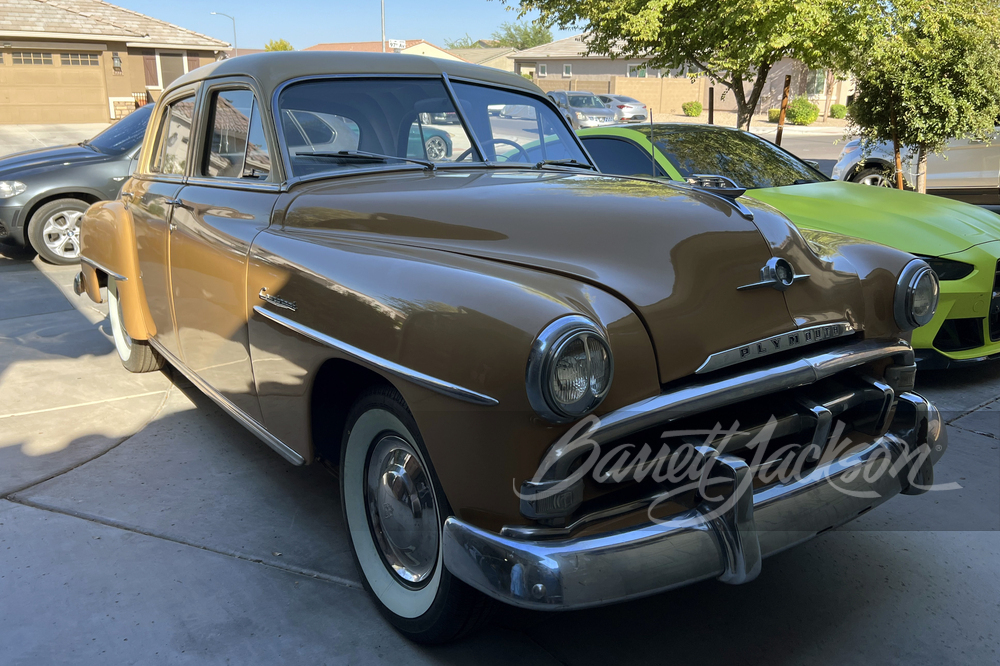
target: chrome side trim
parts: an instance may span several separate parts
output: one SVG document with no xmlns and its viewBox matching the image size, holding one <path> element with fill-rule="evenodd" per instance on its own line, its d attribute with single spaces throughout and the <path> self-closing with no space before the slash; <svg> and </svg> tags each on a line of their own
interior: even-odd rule
<svg viewBox="0 0 1000 666">
<path fill-rule="evenodd" d="M 899 340 L 895 342 L 877 341 L 864 341 L 792 360 L 773 363 L 748 372 L 710 381 L 695 382 L 602 415 L 598 426 L 586 433 L 587 438 L 600 445 L 622 438 L 632 433 L 688 416 L 737 403 L 748 399 L 810 384 L 850 368 L 888 357 L 902 355 L 912 362 L 913 350 L 907 342 Z M 547 452 L 539 468 L 547 471 L 545 480 L 565 478 L 575 458 L 590 453 L 574 441 L 555 443 Z"/>
<path fill-rule="evenodd" d="M 262 287 L 258 295 L 260 300 L 264 301 L 276 307 L 292 311 L 296 311 L 297 307 L 296 303 L 276 296 L 268 295 L 266 287 Z"/>
<path fill-rule="evenodd" d="M 254 312 L 267 319 L 312 340 L 333 348 L 350 357 L 368 364 L 413 383 L 453 398 L 480 405 L 491 406 L 499 405 L 499 401 L 491 397 L 411 369 L 377 356 L 278 314 L 254 305 Z"/>
<path fill-rule="evenodd" d="M 813 326 L 787 332 L 712 354 L 706 360 L 694 373 L 703 374 L 761 357 L 772 353 L 800 347 L 835 338 L 852 335 L 857 331 L 852 324 L 845 322 Z"/>
<path fill-rule="evenodd" d="M 152 337 L 147 341 L 166 359 L 168 363 L 179 371 L 191 382 L 238 422 L 280 455 L 291 464 L 299 466 L 305 464 L 305 458 L 282 442 L 268 431 L 260 424 L 240 409 L 196 374 Z"/>
<path fill-rule="evenodd" d="M 94 269 L 102 271 L 110 277 L 120 282 L 124 282 L 128 280 L 128 278 L 117 273 L 118 272 L 113 271 L 93 260 L 85 256 L 81 255 L 80 260 L 94 268 Z"/>
</svg>

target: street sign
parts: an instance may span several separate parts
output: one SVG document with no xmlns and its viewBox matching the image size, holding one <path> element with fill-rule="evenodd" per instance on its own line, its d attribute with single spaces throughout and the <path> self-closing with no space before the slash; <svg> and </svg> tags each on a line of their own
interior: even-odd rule
<svg viewBox="0 0 1000 666">
<path fill-rule="evenodd" d="M 387 40 L 388 49 L 406 49 L 406 40 L 396 40 L 391 39 Z"/>
</svg>

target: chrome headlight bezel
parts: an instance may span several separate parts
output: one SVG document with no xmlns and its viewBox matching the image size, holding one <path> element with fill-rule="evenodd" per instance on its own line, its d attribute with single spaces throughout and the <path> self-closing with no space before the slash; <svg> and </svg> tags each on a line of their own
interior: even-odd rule
<svg viewBox="0 0 1000 666">
<path fill-rule="evenodd" d="M 938 277 L 931 267 L 923 259 L 914 259 L 903 268 L 897 281 L 894 298 L 894 319 L 901 330 L 908 331 L 925 325 L 933 319 L 939 302 L 940 294 L 940 285 Z M 914 298 L 921 283 L 928 280 L 933 284 L 933 306 L 923 315 L 914 314 Z"/>
<path fill-rule="evenodd" d="M 567 315 L 556 320 L 543 329 L 533 344 L 528 360 L 526 372 L 526 387 L 529 403 L 538 415 L 552 423 L 566 423 L 585 416 L 598 407 L 610 391 L 614 375 L 614 361 L 610 345 L 603 330 L 588 318 L 578 315 Z M 559 358 L 572 342 L 581 338 L 594 338 L 604 347 L 608 361 L 607 382 L 602 393 L 595 395 L 589 385 L 583 398 L 570 405 L 562 404 L 553 397 L 551 389 L 552 374 Z"/>
<path fill-rule="evenodd" d="M 0 182 L 0 199 L 5 199 L 12 198 L 26 191 L 27 187 L 23 182 L 12 180 L 4 180 Z"/>
</svg>

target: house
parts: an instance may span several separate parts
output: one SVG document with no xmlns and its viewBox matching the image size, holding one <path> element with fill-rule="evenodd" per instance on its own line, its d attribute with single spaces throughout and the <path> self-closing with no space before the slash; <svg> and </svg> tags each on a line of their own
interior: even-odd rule
<svg viewBox="0 0 1000 666">
<path fill-rule="evenodd" d="M 496 47 L 494 48 L 483 48 L 449 49 L 448 53 L 460 59 L 472 63 L 512 72 L 515 70 L 515 64 L 514 55 L 518 53 L 517 49 L 510 47 Z"/>
<path fill-rule="evenodd" d="M 21 123 L 81 123 L 104 122 L 119 118 L 155 97 L 174 80 L 202 63 L 214 61 L 229 47 L 227 43 L 142 14 L 96 0 L 0 0 L 0 124 Z"/>
<path fill-rule="evenodd" d="M 707 107 L 710 88 L 714 88 L 716 110 L 735 111 L 734 97 L 723 85 L 703 77 L 691 79 L 689 75 L 699 71 L 696 67 L 681 67 L 669 71 L 647 67 L 648 59 L 614 59 L 606 55 L 585 55 L 587 33 L 567 38 L 521 51 L 512 55 L 515 73 L 531 75 L 535 83 L 545 90 L 585 90 L 600 94 L 618 94 L 636 98 L 653 108 L 655 113 L 681 113 L 681 104 L 687 101 L 699 101 Z M 822 108 L 826 98 L 826 70 L 811 70 L 800 61 L 786 58 L 775 64 L 766 81 L 758 106 L 757 112 L 780 106 L 785 76 L 792 75 L 791 96 L 807 96 Z M 832 103 L 845 103 L 853 85 L 846 81 L 836 81 Z"/>
<path fill-rule="evenodd" d="M 383 42 L 377 41 L 338 43 L 323 43 L 308 47 L 304 51 L 339 51 L 362 52 L 380 52 L 401 53 L 411 55 L 420 55 L 451 60 L 462 60 L 447 51 L 424 40 L 405 40 L 405 48 L 390 49 L 387 42 L 383 50 Z"/>
</svg>

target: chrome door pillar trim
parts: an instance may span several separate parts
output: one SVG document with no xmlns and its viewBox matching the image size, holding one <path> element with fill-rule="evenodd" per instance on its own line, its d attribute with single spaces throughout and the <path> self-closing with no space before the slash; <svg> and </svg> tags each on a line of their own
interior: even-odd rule
<svg viewBox="0 0 1000 666">
<path fill-rule="evenodd" d="M 256 421 L 208 384 L 176 357 L 168 351 L 153 337 L 147 341 L 166 359 L 169 364 L 178 370 L 191 382 L 238 422 L 256 436 L 290 463 L 297 466 L 305 464 L 305 459 L 298 453 L 279 440 Z"/>
<path fill-rule="evenodd" d="M 487 406 L 499 405 L 499 401 L 494 398 L 425 374 L 372 354 L 347 343 L 259 306 L 254 306 L 253 310 L 260 316 L 314 341 L 334 349 L 355 360 L 362 362 L 423 387 L 447 396 L 475 404 Z"/>
<path fill-rule="evenodd" d="M 448 76 L 447 73 L 442 72 L 442 80 L 447 92 L 450 97 L 457 114 L 466 132 L 470 139 L 472 145 L 480 157 L 480 161 L 489 163 L 485 153 L 478 137 L 473 130 Z"/>
</svg>

